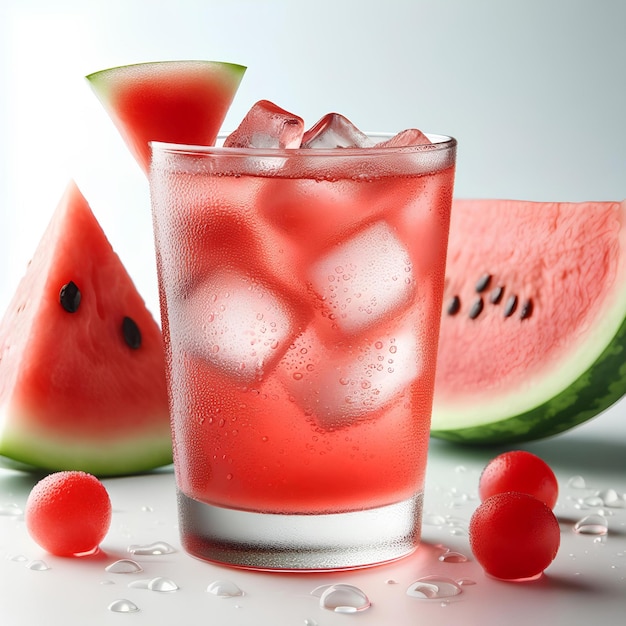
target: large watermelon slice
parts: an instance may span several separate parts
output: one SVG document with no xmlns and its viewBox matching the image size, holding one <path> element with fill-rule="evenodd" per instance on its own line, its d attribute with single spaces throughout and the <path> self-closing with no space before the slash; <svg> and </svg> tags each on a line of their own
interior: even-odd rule
<svg viewBox="0 0 626 626">
<path fill-rule="evenodd" d="M 52 218 L 0 325 L 0 454 L 21 465 L 50 470 L 77 469 L 100 475 L 115 475 L 139 472 L 171 462 L 172 453 L 161 333 L 117 255 L 113 250 L 86 201 L 75 184 L 71 183 Z"/>
<path fill-rule="evenodd" d="M 122 66 L 99 71 L 91 74 L 86 77 L 136 159 L 146 173 L 149 168 L 151 152 L 149 142 L 158 141 L 205 145 L 213 144 L 240 83 L 246 68 L 236 64 L 206 61 L 163 61 Z"/>
<path fill-rule="evenodd" d="M 455 200 L 453 207 L 432 429 L 432 436 L 474 444 L 512 443 L 554 435 L 599 414 L 626 393 L 626 202 L 548 203 L 493 200 Z"/>
</svg>

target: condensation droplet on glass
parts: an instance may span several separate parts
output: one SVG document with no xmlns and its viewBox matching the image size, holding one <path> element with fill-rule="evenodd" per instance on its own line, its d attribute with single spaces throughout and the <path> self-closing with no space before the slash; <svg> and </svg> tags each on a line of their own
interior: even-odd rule
<svg viewBox="0 0 626 626">
<path fill-rule="evenodd" d="M 229 598 L 243 596 L 244 592 L 233 582 L 226 580 L 216 580 L 209 584 L 206 590 L 209 593 L 218 597 L 225 598 Z"/>
<path fill-rule="evenodd" d="M 26 568 L 35 571 L 46 571 L 50 569 L 50 567 L 44 561 L 40 560 L 34 560 L 27 563 Z"/>
<path fill-rule="evenodd" d="M 447 563 L 463 563 L 468 561 L 468 557 L 459 552 L 455 551 L 451 551 L 449 550 L 443 554 L 438 557 L 439 561 Z"/>
<path fill-rule="evenodd" d="M 133 544 L 127 547 L 128 553 L 144 556 L 153 556 L 171 554 L 175 553 L 176 549 L 165 541 L 158 541 L 148 544 Z"/>
<path fill-rule="evenodd" d="M 365 593 L 357 587 L 347 584 L 335 584 L 327 587 L 322 593 L 319 601 L 320 607 L 338 613 L 354 613 L 366 610 L 371 606 L 371 602 Z"/>
<path fill-rule="evenodd" d="M 137 612 L 140 610 L 132 601 L 125 599 L 119 599 L 114 601 L 108 605 L 108 610 L 112 612 L 121 613 L 130 613 Z"/>
<path fill-rule="evenodd" d="M 584 478 L 580 475 L 576 475 L 571 477 L 568 481 L 567 486 L 576 489 L 586 489 L 586 482 Z"/>
<path fill-rule="evenodd" d="M 608 521 L 603 515 L 593 514 L 585 517 L 574 524 L 573 531 L 579 534 L 598 535 L 604 535 L 608 533 Z"/>
<path fill-rule="evenodd" d="M 456 596 L 462 593 L 461 586 L 455 581 L 449 578 L 434 576 L 428 576 L 419 579 L 413 583 L 408 587 L 406 592 L 408 596 L 424 599 L 438 599 Z"/>
<path fill-rule="evenodd" d="M 143 569 L 140 564 L 133 560 L 129 559 L 121 559 L 105 567 L 105 571 L 112 573 L 127 574 L 133 573 L 137 573 L 143 571 Z"/>
</svg>

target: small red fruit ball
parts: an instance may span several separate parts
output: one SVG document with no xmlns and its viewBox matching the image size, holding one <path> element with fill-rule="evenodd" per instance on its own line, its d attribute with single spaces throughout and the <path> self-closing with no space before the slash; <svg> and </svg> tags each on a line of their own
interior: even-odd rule
<svg viewBox="0 0 626 626">
<path fill-rule="evenodd" d="M 559 524 L 552 510 L 542 501 L 530 495 L 517 492 L 506 492 L 491 496 L 478 506 L 471 518 L 469 528 L 470 546 L 476 559 L 487 573 L 496 578 L 507 580 L 537 579 L 555 558 L 560 544 L 560 529 Z"/>
<path fill-rule="evenodd" d="M 80 471 L 62 471 L 48 475 L 35 485 L 29 495 L 25 509 L 25 522 L 27 529 L 34 541 L 51 554 L 62 556 L 69 556 L 92 553 L 96 550 L 104 538 L 110 526 L 112 510 L 109 496 L 103 484 L 93 475 Z"/>
<path fill-rule="evenodd" d="M 479 480 L 479 496 L 482 502 L 494 494 L 512 491 L 529 494 L 542 501 L 553 510 L 558 497 L 558 483 L 554 473 L 547 463 L 537 456 L 527 451 L 521 450 L 516 450 L 503 453 L 491 460 L 484 469 Z"/>
</svg>

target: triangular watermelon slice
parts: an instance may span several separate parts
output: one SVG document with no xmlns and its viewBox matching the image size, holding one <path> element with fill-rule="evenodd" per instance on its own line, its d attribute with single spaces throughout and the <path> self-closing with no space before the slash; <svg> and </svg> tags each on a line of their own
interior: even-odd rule
<svg viewBox="0 0 626 626">
<path fill-rule="evenodd" d="M 626 394 L 626 201 L 570 203 L 455 199 L 453 203 L 432 427 L 432 436 L 470 444 L 511 444 L 555 435 L 599 414 Z"/>
<path fill-rule="evenodd" d="M 77 186 L 72 181 L 58 206 L 0 325 L 0 455 L 24 465 L 47 470 L 77 469 L 100 475 L 117 475 L 139 472 L 170 463 L 172 456 L 162 339 L 161 332 Z"/>
<path fill-rule="evenodd" d="M 93 73 L 86 77 L 144 172 L 149 170 L 151 152 L 149 145 L 150 140 L 188 144 L 210 145 L 214 143 L 246 68 L 236 64 L 206 61 L 163 61 L 116 67 Z"/>
</svg>

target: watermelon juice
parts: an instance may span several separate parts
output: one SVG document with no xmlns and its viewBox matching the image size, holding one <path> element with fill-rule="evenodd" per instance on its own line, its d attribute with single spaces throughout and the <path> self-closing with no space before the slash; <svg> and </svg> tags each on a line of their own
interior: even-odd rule
<svg viewBox="0 0 626 626">
<path fill-rule="evenodd" d="M 314 569 L 354 567 L 392 559 L 412 551 L 418 542 L 455 160 L 455 140 L 432 136 L 433 143 L 418 146 L 329 150 L 271 150 L 193 147 L 154 143 L 150 176 L 164 336 L 167 356 L 175 461 L 183 542 L 189 551 L 201 557 L 237 565 L 273 569 Z"/>
</svg>

